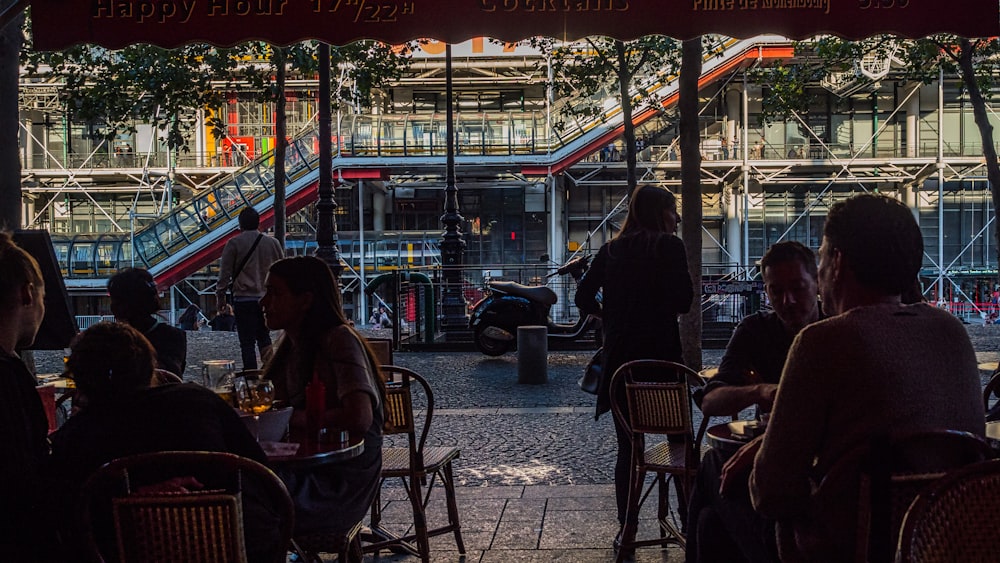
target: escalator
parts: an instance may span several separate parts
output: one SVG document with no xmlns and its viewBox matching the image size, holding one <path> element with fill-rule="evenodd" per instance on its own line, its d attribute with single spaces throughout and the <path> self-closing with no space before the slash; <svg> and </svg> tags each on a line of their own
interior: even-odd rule
<svg viewBox="0 0 1000 563">
<path fill-rule="evenodd" d="M 175 284 L 218 259 L 226 241 L 238 232 L 237 214 L 248 205 L 260 211 L 262 230 L 273 225 L 273 153 L 268 153 L 132 234 L 106 235 L 96 238 L 90 263 L 97 264 L 88 271 L 74 268 L 74 257 L 58 244 L 55 250 L 67 273 L 66 284 L 70 290 L 103 289 L 108 273 L 129 265 L 148 268 L 161 288 Z M 461 121 L 482 123 L 482 131 L 494 132 L 475 137 L 480 144 L 459 141 L 455 165 L 473 165 L 479 168 L 494 166 L 508 170 L 515 165 L 525 176 L 543 176 L 565 170 L 621 135 L 624 127 L 620 105 L 585 123 L 573 120 L 561 130 L 549 134 L 536 114 L 479 114 L 457 118 Z M 435 131 L 434 115 L 428 116 L 351 116 L 348 135 L 339 130 L 334 139 L 334 173 L 346 178 L 385 178 L 395 167 L 440 169 L 444 164 L 444 136 L 425 133 L 415 137 L 413 131 Z M 706 86 L 747 63 L 764 59 L 791 58 L 792 50 L 789 40 L 775 36 L 760 36 L 745 40 L 727 40 L 705 58 L 700 87 Z M 292 140 L 286 154 L 286 210 L 290 215 L 316 200 L 319 175 L 317 168 L 318 137 L 315 128 Z M 676 106 L 678 96 L 676 76 L 650 76 L 641 86 L 664 107 Z M 658 111 L 646 108 L 632 117 L 636 126 L 655 117 Z M 401 121 L 400 134 L 391 134 Z"/>
</svg>

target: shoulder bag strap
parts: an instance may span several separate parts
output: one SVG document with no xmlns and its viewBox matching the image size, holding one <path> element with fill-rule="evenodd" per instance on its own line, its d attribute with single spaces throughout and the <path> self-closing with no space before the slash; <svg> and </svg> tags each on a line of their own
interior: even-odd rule
<svg viewBox="0 0 1000 563">
<path fill-rule="evenodd" d="M 230 292 L 232 290 L 238 277 L 246 265 L 250 257 L 254 252 L 264 235 L 263 233 L 259 233 L 253 244 L 232 275 L 230 283 Z"/>
</svg>

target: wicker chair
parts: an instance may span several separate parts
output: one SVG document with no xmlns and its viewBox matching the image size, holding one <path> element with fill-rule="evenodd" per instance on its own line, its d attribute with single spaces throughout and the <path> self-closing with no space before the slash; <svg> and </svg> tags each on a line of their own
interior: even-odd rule
<svg viewBox="0 0 1000 563">
<path fill-rule="evenodd" d="M 118 552 L 115 558 L 122 563 L 140 562 L 177 563 L 245 563 L 247 556 L 244 534 L 244 514 L 267 514 L 278 519 L 277 537 L 262 558 L 278 563 L 286 561 L 294 519 L 293 504 L 281 480 L 268 469 L 255 461 L 228 453 L 175 451 L 140 454 L 115 460 L 99 469 L 84 485 L 81 503 L 81 520 L 86 552 L 91 561 L 104 561 L 111 552 Z M 151 492 L 143 488 L 180 476 L 194 476 L 212 488 L 189 493 Z M 244 503 L 244 491 L 253 498 L 260 511 Z"/>
<path fill-rule="evenodd" d="M 892 561 L 904 514 L 913 500 L 924 488 L 938 480 L 949 470 L 991 458 L 994 454 L 988 444 L 978 436 L 965 432 L 946 430 L 933 430 L 877 438 L 845 455 L 832 467 L 818 487 L 815 496 L 816 506 L 826 514 L 831 514 L 833 510 L 845 510 L 844 519 L 856 514 L 857 524 L 852 561 L 860 563 L 888 563 Z M 858 491 L 856 504 L 842 502 L 846 491 Z"/>
<path fill-rule="evenodd" d="M 617 561 L 622 561 L 626 553 L 639 546 L 677 544 L 683 548 L 687 545 L 683 533 L 674 525 L 669 516 L 668 477 L 675 479 L 677 491 L 680 517 L 685 519 L 686 503 L 699 463 L 699 457 L 692 430 L 692 402 L 688 384 L 689 378 L 698 378 L 697 373 L 682 364 L 660 360 L 635 360 L 624 364 L 615 373 L 611 382 L 612 392 L 616 394 L 622 389 L 627 401 L 628 411 L 624 413 L 618 400 L 612 400 L 612 410 L 617 420 L 632 436 L 632 464 L 627 514 Z M 654 486 L 658 486 L 658 507 L 657 514 L 661 535 L 657 539 L 636 540 L 638 517 L 642 505 Z M 668 440 L 646 447 L 646 434 L 667 436 Z M 646 474 L 655 472 L 656 478 L 650 488 L 643 492 Z"/>
<path fill-rule="evenodd" d="M 1000 497 L 1000 460 L 991 460 L 967 466 L 948 473 L 940 480 L 919 494 L 906 513 L 898 547 L 897 560 L 902 563 L 975 562 L 996 561 L 998 556 L 996 532 L 1000 527 L 1000 513 L 997 509 L 996 499 Z"/>
<path fill-rule="evenodd" d="M 425 446 L 433 416 L 434 397 L 430 387 L 424 378 L 411 370 L 386 364 L 380 368 L 387 381 L 386 422 L 386 434 L 406 434 L 408 447 L 383 447 L 382 480 L 399 477 L 406 488 L 413 515 L 413 533 L 398 538 L 381 526 L 381 497 L 377 495 L 371 510 L 371 528 L 374 535 L 379 539 L 364 547 L 364 551 L 377 553 L 384 548 L 401 548 L 407 551 L 413 551 L 425 562 L 429 561 L 429 538 L 453 532 L 458 552 L 464 555 L 465 549 L 461 533 L 453 473 L 452 462 L 461 455 L 459 448 L 444 446 Z M 447 525 L 428 530 L 426 508 L 437 478 L 445 488 L 448 520 Z M 422 388 L 427 404 L 423 423 L 419 428 L 414 414 L 411 390 L 414 384 Z M 425 494 L 422 486 L 430 477 Z M 411 544 L 416 541 L 416 550 Z"/>
</svg>

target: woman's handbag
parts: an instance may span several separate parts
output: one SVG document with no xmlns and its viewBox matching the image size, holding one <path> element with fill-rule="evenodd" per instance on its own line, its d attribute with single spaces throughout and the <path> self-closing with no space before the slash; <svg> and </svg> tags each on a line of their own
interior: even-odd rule
<svg viewBox="0 0 1000 563">
<path fill-rule="evenodd" d="M 578 382 L 580 389 L 587 393 L 597 395 L 601 377 L 603 348 L 600 348 L 594 355 L 588 363 L 586 367 L 583 375 Z"/>
</svg>

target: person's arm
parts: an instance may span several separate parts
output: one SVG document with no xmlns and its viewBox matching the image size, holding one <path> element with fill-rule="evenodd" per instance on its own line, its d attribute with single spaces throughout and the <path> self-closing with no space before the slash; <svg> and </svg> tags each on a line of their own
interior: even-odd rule
<svg viewBox="0 0 1000 563">
<path fill-rule="evenodd" d="M 777 390 L 778 385 L 766 383 L 745 385 L 721 385 L 708 390 L 702 398 L 701 410 L 705 416 L 732 416 L 753 405 L 759 405 L 762 410 L 767 411 L 771 410 Z"/>
<path fill-rule="evenodd" d="M 328 397 L 323 423 L 325 427 L 349 431 L 352 441 L 363 439 L 373 423 L 375 406 L 378 395 L 373 378 L 368 371 L 368 360 L 360 341 L 347 329 L 335 330 L 326 341 L 317 359 L 317 369 L 321 370 L 320 376 L 326 383 L 328 393 L 335 388 L 338 394 L 335 401 Z"/>
<path fill-rule="evenodd" d="M 827 385 L 836 385 L 838 380 L 835 375 L 839 369 L 833 356 L 839 352 L 831 348 L 830 337 L 824 337 L 823 331 L 814 331 L 807 327 L 796 338 L 790 351 L 761 448 L 756 456 L 750 480 L 751 500 L 756 511 L 771 519 L 780 520 L 798 517 L 809 510 L 812 484 L 810 478 L 814 461 L 830 429 L 826 427 L 828 400 L 835 389 L 827 389 Z"/>
<path fill-rule="evenodd" d="M 361 390 L 356 390 L 341 397 L 341 408 L 329 408 L 324 415 L 324 426 L 348 431 L 352 442 L 363 438 L 373 423 L 373 403 L 370 394 Z"/>
<path fill-rule="evenodd" d="M 605 244 L 599 251 L 585 275 L 578 285 L 575 299 L 575 303 L 582 313 L 590 315 L 600 316 L 602 311 L 601 304 L 597 301 L 596 296 L 604 282 L 607 258 L 607 247 Z"/>
<path fill-rule="evenodd" d="M 759 339 L 754 338 L 754 331 L 762 330 L 757 316 L 750 316 L 743 320 L 736 328 L 727 346 L 716 375 L 708 385 L 701 400 L 701 411 L 708 416 L 733 416 L 748 407 L 758 404 L 765 410 L 771 410 L 778 385 L 757 382 L 754 377 L 753 359 L 756 346 L 761 346 Z"/>
</svg>

